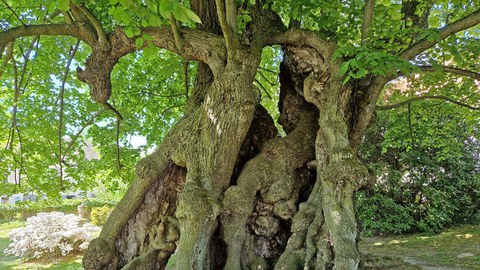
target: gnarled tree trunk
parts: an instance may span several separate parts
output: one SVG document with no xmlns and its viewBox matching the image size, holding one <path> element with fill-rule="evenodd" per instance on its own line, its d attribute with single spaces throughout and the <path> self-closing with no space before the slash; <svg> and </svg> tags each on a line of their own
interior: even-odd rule
<svg viewBox="0 0 480 270">
<path fill-rule="evenodd" d="M 284 58 L 280 71 L 281 89 L 279 107 L 281 115 L 279 121 L 288 135 L 279 139 L 272 118 L 258 103 L 261 94 L 252 85 L 260 59 L 262 46 L 246 43 L 231 43 L 226 46 L 227 53 L 218 52 L 219 62 L 199 65 L 195 87 L 188 103 L 187 114 L 176 125 L 156 152 L 142 160 L 137 167 L 137 177 L 106 223 L 99 238 L 93 240 L 82 262 L 87 269 L 164 269 L 171 255 L 176 252 L 176 269 L 357 269 L 361 258 L 357 248 L 357 232 L 353 203 L 354 192 L 360 187 L 368 172 L 358 159 L 356 151 L 363 130 L 355 129 L 356 123 L 368 123 L 372 111 L 358 120 L 356 112 L 352 110 L 356 89 L 343 84 L 338 72 L 339 63 L 332 59 L 335 46 L 316 37 L 314 33 L 291 29 L 276 41 L 264 36 L 263 43 L 283 43 Z M 205 7 L 213 1 L 199 2 L 193 1 L 192 6 L 202 18 L 203 30 L 218 34 L 220 28 L 213 10 Z M 251 30 L 259 35 L 263 34 L 260 26 Z"/>
<path fill-rule="evenodd" d="M 281 86 L 280 121 L 288 135 L 277 139 L 273 121 L 262 107 L 255 104 L 256 97 L 252 84 L 255 69 L 259 61 L 258 53 L 253 55 L 238 51 L 239 57 L 209 84 L 203 88 L 196 84 L 203 94 L 198 103 L 192 102 L 191 112 L 177 124 L 158 151 L 141 161 L 137 169 L 137 178 L 108 221 L 100 237 L 93 242 L 84 260 L 85 269 L 163 269 L 170 255 L 176 250 L 177 269 L 342 269 L 354 269 L 358 267 L 360 256 L 356 245 L 357 231 L 353 209 L 353 194 L 368 173 L 356 157 L 355 146 L 350 143 L 348 118 L 351 89 L 342 85 L 337 73 L 335 62 L 329 62 L 312 47 L 286 47 L 280 75 Z"/>
</svg>

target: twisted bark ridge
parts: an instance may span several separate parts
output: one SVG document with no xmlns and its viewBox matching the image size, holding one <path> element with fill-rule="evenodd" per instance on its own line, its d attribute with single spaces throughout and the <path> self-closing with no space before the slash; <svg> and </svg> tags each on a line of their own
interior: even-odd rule
<svg viewBox="0 0 480 270">
<path fill-rule="evenodd" d="M 200 62 L 195 85 L 190 96 L 185 116 L 176 124 L 156 151 L 138 163 L 135 179 L 108 219 L 99 237 L 92 241 L 83 259 L 83 264 L 86 270 L 115 269 L 165 269 L 170 256 L 176 253 L 176 269 L 340 269 L 374 268 L 369 258 L 362 257 L 357 248 L 357 231 L 353 202 L 354 192 L 364 184 L 368 176 L 367 170 L 357 157 L 357 149 L 374 114 L 375 104 L 383 87 L 393 76 L 363 78 L 346 85 L 338 70 L 343 59 L 332 59 L 337 45 L 314 32 L 295 28 L 286 29 L 277 14 L 263 6 L 263 1 L 257 1 L 251 12 L 252 19 L 240 35 L 237 28 L 235 0 L 191 0 L 191 6 L 204 22 L 196 29 L 169 27 L 149 27 L 141 29 L 142 34 L 153 36 L 153 45 L 175 52 L 187 60 Z M 120 27 L 106 34 L 100 22 L 83 6 L 71 5 L 72 18 L 65 24 L 22 26 L 0 33 L 0 51 L 18 37 L 37 35 L 67 35 L 76 37 L 93 48 L 84 68 L 78 68 L 77 78 L 88 84 L 92 99 L 107 106 L 112 91 L 110 77 L 113 68 L 121 57 L 136 50 L 135 37 L 130 39 Z M 280 71 L 280 122 L 287 136 L 280 138 L 271 118 L 259 104 L 260 94 L 253 84 L 263 48 L 271 45 L 281 45 L 284 53 Z M 442 39 L 480 23 L 479 10 L 438 30 Z M 439 42 L 425 39 L 415 43 L 398 56 L 409 60 Z M 368 1 L 361 37 L 365 40 L 370 37 L 375 1 Z"/>
</svg>

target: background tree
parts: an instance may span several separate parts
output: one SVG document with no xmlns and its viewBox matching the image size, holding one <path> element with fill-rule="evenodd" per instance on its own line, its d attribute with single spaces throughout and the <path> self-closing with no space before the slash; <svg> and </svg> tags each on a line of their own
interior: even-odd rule
<svg viewBox="0 0 480 270">
<path fill-rule="evenodd" d="M 417 98 L 416 102 L 406 103 L 393 109 L 378 112 L 376 124 L 368 132 L 360 151 L 363 158 L 371 169 L 377 172 L 379 180 L 374 186 L 357 193 L 357 201 L 358 217 L 362 224 L 362 234 L 385 233 L 399 233 L 419 231 L 435 233 L 447 227 L 461 224 L 479 222 L 479 194 L 480 190 L 478 172 L 478 120 L 479 114 L 478 110 L 443 101 Z M 389 102 L 394 103 L 404 95 L 419 90 L 415 81 L 400 80 L 387 91 Z M 457 94 L 462 85 L 457 82 L 438 90 Z M 438 81 L 443 74 L 429 74 L 425 76 L 435 76 Z"/>
<path fill-rule="evenodd" d="M 0 48 L 5 69 L 11 69 L 3 83 L 13 89 L 10 130 L 6 148 L 13 152 L 19 135 L 17 118 L 20 99 L 24 94 L 16 60 L 23 58 L 22 65 L 27 68 L 31 58 L 17 42 L 32 44 L 34 52 L 58 52 L 62 43 L 41 47 L 44 36 L 67 36 L 75 39 L 50 39 L 69 42 L 60 58 L 65 67 L 59 78 L 68 77 L 71 64 L 77 59 L 77 78 L 88 85 L 91 98 L 114 117 L 103 120 L 102 125 L 119 127 L 121 121 L 152 126 L 151 116 L 170 109 L 155 106 L 155 99 L 141 90 L 151 91 L 164 69 L 156 64 L 166 52 L 120 59 L 140 49 L 146 54 L 154 47 L 166 49 L 180 56 L 186 62 L 197 62 L 195 81 L 184 92 L 186 99 L 183 117 L 176 122 L 157 149 L 137 164 L 133 182 L 107 221 L 100 236 L 92 242 L 83 260 L 86 269 L 163 269 L 171 254 L 177 250 L 177 269 L 238 269 L 265 268 L 288 269 L 357 269 L 361 259 L 357 246 L 357 231 L 353 203 L 354 194 L 369 178 L 368 170 L 357 157 L 359 146 L 374 116 L 377 101 L 387 83 L 407 74 L 436 70 L 463 76 L 467 82 L 462 95 L 476 95 L 473 79 L 478 78 L 478 25 L 480 20 L 478 3 L 457 1 L 350 2 L 194 0 L 189 2 L 167 1 L 46 1 L 44 6 L 26 0 L 18 2 L 4 1 L 4 31 L 0 33 Z M 281 45 L 283 58 L 279 68 L 279 122 L 286 135 L 280 138 L 271 117 L 262 106 L 261 76 L 258 72 L 264 47 Z M 65 110 L 65 82 L 45 75 L 36 81 L 60 86 L 58 108 L 56 159 L 62 173 L 64 150 L 63 120 L 83 116 L 82 105 L 67 114 Z M 425 80 L 424 92 L 442 87 L 438 82 Z M 124 67 L 127 71 L 119 78 L 112 74 L 116 65 Z M 174 72 L 161 83 L 174 84 L 180 73 Z M 127 101 L 144 100 L 145 108 L 140 110 Z M 135 81 L 134 75 L 148 72 L 149 63 L 153 73 Z M 120 146 L 120 138 L 111 131 L 110 141 Z M 116 90 L 130 85 L 132 89 L 124 96 Z M 121 170 L 118 157 L 109 162 Z M 188 73 L 190 64 L 184 64 L 182 75 Z M 78 50 L 87 58 L 74 58 Z M 138 121 L 132 116 L 144 110 Z M 65 184 L 60 173 L 60 188 Z M 121 110 L 134 107 L 127 114 Z M 76 128 L 65 129 L 73 134 Z M 14 157 L 24 156 L 19 152 Z"/>
</svg>

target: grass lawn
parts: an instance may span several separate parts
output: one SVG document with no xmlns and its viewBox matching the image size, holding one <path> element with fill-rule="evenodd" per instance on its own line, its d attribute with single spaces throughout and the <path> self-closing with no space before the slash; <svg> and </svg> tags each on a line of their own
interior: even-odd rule
<svg viewBox="0 0 480 270">
<path fill-rule="evenodd" d="M 4 251 L 10 243 L 8 236 L 8 232 L 15 228 L 23 226 L 24 222 L 13 221 L 15 222 L 11 222 L 0 224 L 0 270 L 33 269 L 41 269 L 64 270 L 72 270 L 83 269 L 81 262 L 82 254 L 74 254 L 63 257 L 58 260 L 54 261 L 50 260 L 24 260 L 18 257 L 15 257 L 11 255 L 5 256 Z"/>
<path fill-rule="evenodd" d="M 361 251 L 375 254 L 386 255 L 399 256 L 406 260 L 423 266 L 428 269 L 453 269 L 457 268 L 464 269 L 480 269 L 480 225 L 475 226 L 466 226 L 450 229 L 436 235 L 417 234 L 396 236 L 367 238 L 361 241 L 360 246 Z"/>
<path fill-rule="evenodd" d="M 437 235 L 432 235 L 418 234 L 382 237 L 365 238 L 360 243 L 360 251 L 382 255 L 399 256 L 410 262 L 421 266 L 425 269 L 480 269 L 480 226 L 465 226 L 451 229 Z M 8 232 L 14 228 L 23 226 L 25 222 L 11 222 L 0 224 L 0 270 L 33 269 L 74 270 L 83 269 L 81 265 L 82 254 L 74 254 L 63 257 L 56 261 L 38 260 L 24 260 L 18 257 L 4 255 L 3 251 L 10 243 L 8 236 Z M 176 264 L 174 255 L 169 262 L 167 269 L 170 269 Z"/>
</svg>

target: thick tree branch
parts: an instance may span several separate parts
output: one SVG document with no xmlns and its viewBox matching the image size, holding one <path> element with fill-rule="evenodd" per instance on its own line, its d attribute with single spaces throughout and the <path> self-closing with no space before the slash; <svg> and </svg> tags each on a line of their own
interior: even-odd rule
<svg viewBox="0 0 480 270">
<path fill-rule="evenodd" d="M 357 108 L 364 108 L 358 112 L 357 119 L 350 133 L 350 139 L 357 145 L 362 139 L 363 135 L 367 129 L 375 109 L 378 109 L 375 104 L 386 83 L 399 75 L 392 74 L 385 77 L 378 77 L 371 82 L 369 87 L 366 89 L 365 93 L 357 103 Z M 477 10 L 472 13 L 440 29 L 438 39 L 431 41 L 427 39 L 421 40 L 414 44 L 399 55 L 402 58 L 408 60 L 412 59 L 419 54 L 432 47 L 441 40 L 442 40 L 456 33 L 474 26 L 480 23 L 480 10 Z M 448 101 L 455 103 L 452 99 Z"/>
<path fill-rule="evenodd" d="M 225 4 L 226 18 L 227 23 L 231 30 L 232 28 L 233 32 L 235 32 L 237 28 L 236 23 L 237 9 L 236 5 L 235 0 L 225 0 Z"/>
<path fill-rule="evenodd" d="M 69 36 L 74 37 L 83 41 L 92 46 L 94 45 L 96 41 L 94 36 L 87 32 L 85 29 L 78 25 L 58 24 L 44 24 L 42 25 L 33 25 L 16 27 L 0 33 L 0 46 L 3 44 L 7 44 L 17 38 L 27 36 L 39 36 L 43 35 L 58 36 Z"/>
<path fill-rule="evenodd" d="M 362 41 L 364 41 L 369 38 L 370 38 L 371 34 L 371 28 L 373 20 L 374 11 L 375 7 L 375 0 L 367 0 L 364 7 L 364 15 L 361 32 L 361 37 Z"/>
<path fill-rule="evenodd" d="M 225 39 L 226 45 L 226 47 L 229 48 L 233 46 L 235 37 L 233 36 L 235 35 L 234 30 L 230 27 L 228 19 L 228 15 L 227 13 L 225 0 L 215 0 L 219 22 Z"/>
<path fill-rule="evenodd" d="M 104 29 L 103 28 L 100 21 L 83 5 L 79 5 L 78 8 L 93 26 L 94 27 L 98 37 L 98 40 L 102 46 L 106 46 L 108 49 L 108 45 L 107 36 Z"/>
<path fill-rule="evenodd" d="M 475 107 L 444 96 L 430 95 L 423 95 L 425 96 L 420 96 L 409 99 L 395 104 L 380 106 L 376 106 L 377 111 L 378 110 L 388 110 L 397 108 L 412 103 L 412 102 L 427 99 L 434 99 L 443 100 L 472 110 L 480 110 L 480 107 Z"/>
<path fill-rule="evenodd" d="M 74 20 L 73 19 L 68 11 L 66 11 L 62 12 L 62 13 L 65 19 L 66 24 L 70 24 L 68 25 L 74 24 Z"/>
<path fill-rule="evenodd" d="M 313 32 L 299 29 L 293 29 L 288 30 L 285 32 L 272 35 L 266 40 L 266 45 L 290 45 L 298 47 L 307 46 L 314 48 L 324 59 L 331 59 L 337 47 L 337 45 L 333 42 L 323 39 Z"/>
<path fill-rule="evenodd" d="M 436 67 L 430 66 L 417 66 L 422 70 L 420 71 L 429 72 L 433 72 L 438 71 L 440 70 L 445 72 L 459 75 L 474 78 L 472 79 L 480 80 L 480 72 L 471 71 L 453 67 L 445 66 Z"/>
<path fill-rule="evenodd" d="M 414 44 L 400 54 L 401 58 L 409 60 L 413 58 L 424 51 L 430 48 L 440 41 L 456 33 L 461 31 L 472 27 L 480 23 L 480 10 L 477 10 L 472 13 L 440 29 L 438 29 L 439 31 L 438 39 L 436 40 L 423 39 Z"/>
<path fill-rule="evenodd" d="M 181 35 L 178 29 L 177 21 L 175 19 L 173 14 L 171 14 L 170 19 L 170 24 L 171 28 L 174 38 L 176 48 L 179 52 L 182 48 L 182 40 Z"/>
<path fill-rule="evenodd" d="M 188 60 L 196 60 L 208 64 L 213 71 L 223 68 L 223 64 L 226 59 L 226 49 L 224 39 L 220 36 L 198 30 L 186 28 L 179 29 L 182 39 L 182 49 L 178 50 L 175 43 L 175 39 L 171 27 L 166 26 L 160 27 L 149 27 L 141 29 L 142 33 L 147 34 L 153 37 L 153 43 L 155 46 L 169 50 Z M 112 45 L 112 52 L 117 59 L 136 50 L 135 42 L 135 38 L 128 38 L 122 29 L 119 29 L 109 34 L 109 40 Z"/>
</svg>

